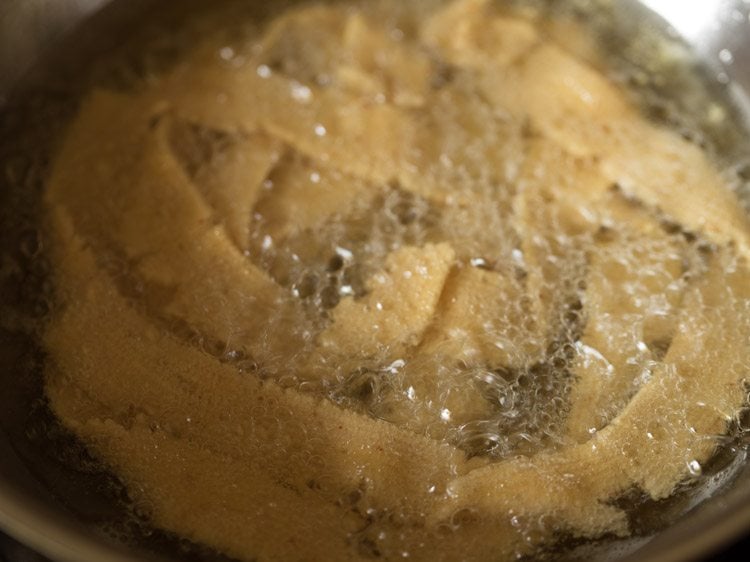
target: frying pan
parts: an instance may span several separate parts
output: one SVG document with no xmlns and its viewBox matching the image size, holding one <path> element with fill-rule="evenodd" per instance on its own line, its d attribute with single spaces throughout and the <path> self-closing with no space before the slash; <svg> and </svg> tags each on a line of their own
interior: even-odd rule
<svg viewBox="0 0 750 562">
<path fill-rule="evenodd" d="M 116 505 L 122 490 L 111 476 L 99 470 L 73 438 L 57 427 L 41 400 L 39 371 L 44 358 L 31 337 L 14 328 L 27 317 L 44 314 L 45 304 L 39 300 L 45 281 L 42 241 L 30 226 L 56 133 L 75 108 L 75 100 L 89 85 L 101 79 L 96 61 L 119 49 L 136 35 L 174 28 L 183 12 L 207 8 L 208 3 L 195 0 L 180 3 L 156 0 L 7 0 L 0 7 L 0 245 L 5 261 L 0 261 L 0 529 L 53 560 L 110 562 L 144 560 L 223 559 L 166 533 L 151 533 L 118 519 Z M 656 119 L 683 119 L 704 132 L 709 144 L 735 167 L 740 180 L 750 182 L 747 135 L 750 112 L 750 3 L 740 0 L 703 0 L 689 3 L 678 0 L 530 0 L 539 6 L 588 14 L 603 48 L 617 57 L 624 74 L 636 82 Z M 586 545 L 571 549 L 569 558 L 678 561 L 703 559 L 750 533 L 750 473 L 740 427 L 738 440 L 726 446 L 711 464 L 705 489 L 684 493 L 657 508 L 661 515 L 651 522 L 657 533 L 635 532 L 636 537 L 604 549 L 601 545 Z M 705 110 L 707 100 L 718 101 L 728 117 L 717 124 Z M 674 58 L 689 52 L 696 57 L 676 68 Z M 655 101 L 667 93 L 676 103 L 666 109 Z M 10 319 L 9 304 L 20 310 L 21 319 Z M 750 188 L 740 185 L 740 194 L 750 203 Z M 665 525 L 664 521 L 678 516 L 676 524 Z M 136 539 L 118 541 L 124 534 Z M 599 21 L 590 14 L 606 14 Z"/>
</svg>

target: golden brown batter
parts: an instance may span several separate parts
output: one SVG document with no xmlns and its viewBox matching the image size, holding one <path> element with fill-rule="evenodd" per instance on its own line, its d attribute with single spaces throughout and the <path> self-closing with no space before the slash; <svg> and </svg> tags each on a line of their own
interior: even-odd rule
<svg viewBox="0 0 750 562">
<path fill-rule="evenodd" d="M 629 534 L 627 513 L 613 501 L 636 488 L 654 499 L 666 498 L 707 460 L 743 402 L 750 357 L 750 227 L 736 200 L 704 153 L 677 134 L 648 122 L 609 79 L 547 39 L 531 18 L 508 15 L 486 0 L 456 0 L 419 19 L 393 0 L 376 8 L 310 4 L 284 12 L 258 38 L 231 44 L 210 36 L 169 73 L 132 92 L 92 91 L 71 127 L 54 164 L 46 195 L 59 305 L 45 335 L 49 358 L 45 388 L 53 410 L 127 486 L 131 497 L 156 525 L 242 560 L 512 559 L 566 536 L 589 538 Z"/>
</svg>

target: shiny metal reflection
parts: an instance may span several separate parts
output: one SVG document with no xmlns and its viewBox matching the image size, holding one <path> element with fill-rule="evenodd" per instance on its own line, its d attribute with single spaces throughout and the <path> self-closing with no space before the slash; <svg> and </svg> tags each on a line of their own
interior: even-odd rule
<svg viewBox="0 0 750 562">
<path fill-rule="evenodd" d="M 3 0 L 0 4 L 0 103 L 3 96 L 8 93 L 9 86 L 21 76 L 57 38 L 110 0 Z"/>
<path fill-rule="evenodd" d="M 690 2 L 678 0 L 641 0 L 641 3 L 663 18 L 672 27 L 672 32 L 684 38 L 698 56 L 714 70 L 719 81 L 729 84 L 738 102 L 749 115 L 750 105 L 747 100 L 750 92 L 750 0 L 705 0 Z"/>
</svg>

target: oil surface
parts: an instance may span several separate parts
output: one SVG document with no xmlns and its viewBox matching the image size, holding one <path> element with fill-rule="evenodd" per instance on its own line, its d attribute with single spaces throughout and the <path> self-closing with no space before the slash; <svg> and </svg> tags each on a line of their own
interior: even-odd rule
<svg viewBox="0 0 750 562">
<path fill-rule="evenodd" d="M 143 519 L 239 558 L 372 557 L 512 557 L 549 550 L 561 535 L 578 539 L 642 532 L 632 520 L 639 504 L 662 500 L 701 473 L 746 401 L 742 387 L 747 370 L 746 219 L 715 166 L 688 140 L 644 120 L 628 98 L 594 69 L 560 48 L 571 29 L 482 2 L 404 8 L 380 1 L 353 8 L 314 5 L 291 11 L 264 27 L 236 24 L 236 6 L 199 25 L 202 42 L 179 62 L 127 79 L 127 92 L 99 92 L 84 102 L 56 158 L 45 192 L 45 239 L 56 282 L 43 339 L 48 355 L 44 384 L 52 409 L 103 464 L 121 478 Z M 718 393 L 705 383 L 704 373 L 720 370 L 726 383 Z M 305 509 L 317 515 L 290 523 L 290 512 Z M 31 234 L 23 252 L 38 253 Z"/>
</svg>

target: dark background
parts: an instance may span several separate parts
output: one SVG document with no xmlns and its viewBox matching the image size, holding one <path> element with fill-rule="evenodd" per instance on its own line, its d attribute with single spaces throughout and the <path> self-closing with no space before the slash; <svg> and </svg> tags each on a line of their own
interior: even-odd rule
<svg viewBox="0 0 750 562">
<path fill-rule="evenodd" d="M 0 562 L 50 562 L 46 559 L 18 543 L 6 535 L 0 533 Z M 750 537 L 748 537 L 721 553 L 706 559 L 705 562 L 730 562 L 744 560 L 750 560 Z"/>
</svg>

